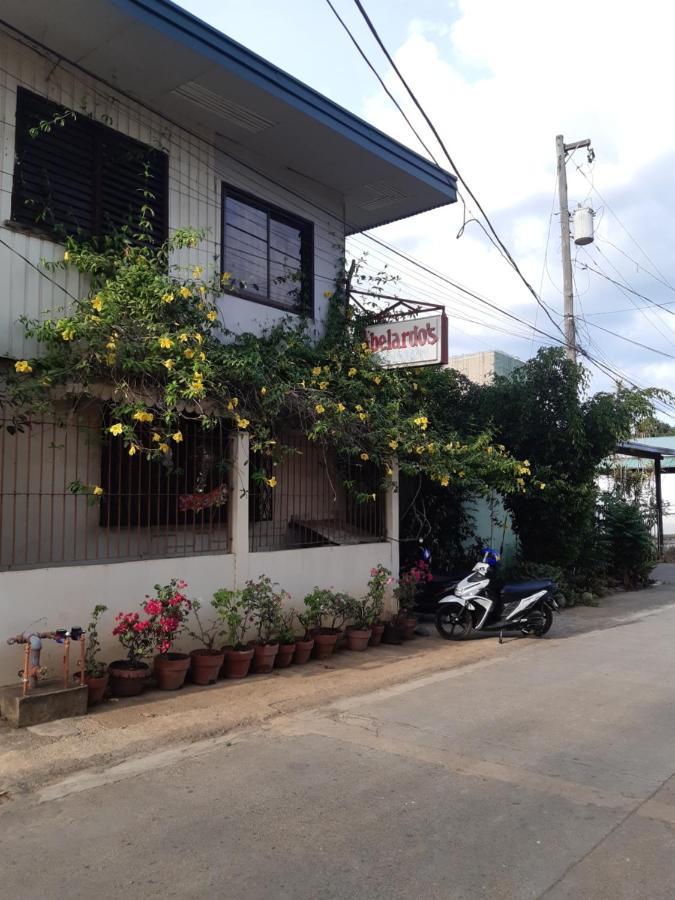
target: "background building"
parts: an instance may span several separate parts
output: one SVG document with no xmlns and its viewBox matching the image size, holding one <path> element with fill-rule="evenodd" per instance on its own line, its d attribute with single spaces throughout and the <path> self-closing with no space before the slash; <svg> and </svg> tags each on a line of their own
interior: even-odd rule
<svg viewBox="0 0 675 900">
<path fill-rule="evenodd" d="M 508 376 L 523 364 L 521 360 L 503 352 L 494 350 L 495 351 L 483 351 L 449 357 L 447 367 L 458 371 L 472 381 L 481 385 L 491 383 L 495 376 Z"/>
</svg>

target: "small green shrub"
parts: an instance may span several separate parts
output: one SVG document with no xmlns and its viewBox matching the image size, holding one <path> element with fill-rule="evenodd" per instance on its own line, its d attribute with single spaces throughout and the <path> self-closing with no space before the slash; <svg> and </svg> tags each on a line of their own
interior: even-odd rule
<svg viewBox="0 0 675 900">
<path fill-rule="evenodd" d="M 622 583 L 626 589 L 633 589 L 647 584 L 652 569 L 656 561 L 656 547 L 640 510 L 635 506 L 609 493 L 602 496 L 602 504 L 600 510 L 600 527 L 604 542 L 608 577 L 617 583 Z"/>
</svg>

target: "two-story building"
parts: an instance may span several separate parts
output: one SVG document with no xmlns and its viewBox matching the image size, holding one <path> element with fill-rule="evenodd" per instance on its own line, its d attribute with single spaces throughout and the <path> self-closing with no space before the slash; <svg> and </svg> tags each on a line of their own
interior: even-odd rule
<svg viewBox="0 0 675 900">
<path fill-rule="evenodd" d="M 46 271 L 40 259 L 62 259 L 64 234 L 105 236 L 138 212 L 141 162 L 148 165 L 156 235 L 159 240 L 183 225 L 206 229 L 206 240 L 179 262 L 237 272 L 245 286 L 224 292 L 218 301 L 221 318 L 230 331 L 260 333 L 284 316 L 307 316 L 314 335 L 321 336 L 330 292 L 344 256 L 346 236 L 455 201 L 455 178 L 167 0 L 61 0 L 57 4 L 3 0 L 0 16 L 0 353 L 9 364 L 38 350 L 26 337 L 19 317 L 55 316 L 87 288 L 75 271 Z M 14 634 L 39 621 L 43 628 L 84 624 L 94 603 L 106 602 L 111 612 L 135 607 L 150 587 L 175 575 L 188 581 L 190 594 L 208 599 L 215 589 L 267 573 L 299 598 L 316 583 L 360 593 L 375 562 L 397 569 L 397 497 L 391 493 L 360 509 L 343 493 L 326 460 L 297 438 L 299 452 L 289 459 L 278 492 L 250 491 L 247 440 L 222 433 L 187 434 L 173 479 L 154 461 L 124 458 L 105 437 L 105 395 L 73 421 L 67 416 L 34 421 L 18 434 L 3 421 L 0 431 L 0 636 Z M 16 679 L 17 657 L 0 643 L 0 685 Z M 105 500 L 93 506 L 72 487 L 80 482 L 103 484 Z M 291 263 L 298 271 L 302 290 L 291 289 L 281 276 Z"/>
</svg>

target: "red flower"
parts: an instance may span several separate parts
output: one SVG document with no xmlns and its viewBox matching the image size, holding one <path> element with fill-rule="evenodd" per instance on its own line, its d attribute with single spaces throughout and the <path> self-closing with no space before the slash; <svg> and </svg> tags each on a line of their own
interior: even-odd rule
<svg viewBox="0 0 675 900">
<path fill-rule="evenodd" d="M 162 610 L 162 605 L 160 601 L 156 600 L 148 600 L 145 604 L 145 609 L 146 613 L 150 616 L 155 616 L 161 614 Z"/>
</svg>

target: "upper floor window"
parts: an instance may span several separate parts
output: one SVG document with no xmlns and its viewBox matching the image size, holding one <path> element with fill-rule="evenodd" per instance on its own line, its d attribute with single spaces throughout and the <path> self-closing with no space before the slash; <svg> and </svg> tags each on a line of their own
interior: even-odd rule
<svg viewBox="0 0 675 900">
<path fill-rule="evenodd" d="M 11 219 L 20 225 L 37 228 L 58 238 L 73 235 L 84 239 L 111 235 L 125 229 L 132 235 L 138 233 L 142 205 L 147 205 L 151 211 L 146 217 L 151 224 L 150 239 L 155 245 L 166 239 L 168 227 L 168 158 L 166 154 L 120 133 L 80 113 L 76 113 L 20 87 L 17 92 L 15 159 Z"/>
<path fill-rule="evenodd" d="M 231 292 L 248 299 L 295 313 L 309 316 L 313 315 L 313 227 L 311 223 L 241 192 L 223 186 L 222 270 L 230 274 Z"/>
</svg>

